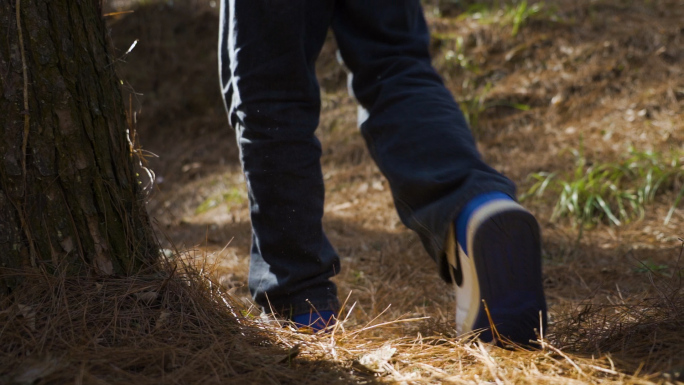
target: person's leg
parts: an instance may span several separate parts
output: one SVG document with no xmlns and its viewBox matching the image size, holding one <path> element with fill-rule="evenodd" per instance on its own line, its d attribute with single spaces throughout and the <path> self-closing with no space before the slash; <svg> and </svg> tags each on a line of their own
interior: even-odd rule
<svg viewBox="0 0 684 385">
<path fill-rule="evenodd" d="M 457 104 L 432 66 L 428 51 L 429 35 L 419 0 L 340 0 L 336 4 L 333 26 L 343 60 L 352 73 L 352 91 L 365 111 L 361 130 L 372 156 L 388 180 L 400 218 L 410 228 L 418 233 L 429 254 L 437 261 L 442 278 L 451 282 L 454 273 L 463 274 L 453 256 L 456 251 L 455 238 L 458 219 L 470 202 L 480 202 L 471 210 L 480 214 L 480 208 L 494 201 L 508 200 L 513 206 L 505 206 L 517 215 L 493 214 L 476 225 L 467 214 L 464 227 L 477 234 L 475 246 L 480 247 L 484 235 L 490 244 L 498 242 L 495 231 L 477 231 L 481 228 L 490 228 L 492 217 L 507 227 L 523 225 L 526 242 L 524 246 L 509 242 L 501 245 L 500 250 L 510 251 L 524 262 L 513 264 L 513 274 L 531 267 L 532 272 L 519 275 L 530 279 L 534 298 L 525 316 L 545 309 L 541 281 L 539 239 L 538 228 L 530 226 L 530 217 L 518 215 L 514 184 L 483 162 L 470 131 Z M 491 285 L 505 288 L 515 288 L 519 280 L 507 281 L 505 276 L 490 272 L 480 266 L 466 288 L 468 299 L 476 295 L 474 310 L 468 309 L 469 325 L 457 325 L 460 331 L 489 326 L 482 321 L 480 298 L 497 304 L 492 310 L 497 315 L 517 311 L 498 301 L 499 290 L 489 290 Z M 478 253 L 489 267 L 506 256 L 491 248 Z M 520 338 L 516 335 L 513 339 L 523 342 L 531 333 L 529 322 L 525 321 L 526 334 Z M 464 237 L 462 255 L 469 250 Z M 463 323 L 464 317 L 457 314 L 457 321 Z M 445 258 L 448 251 L 453 258 Z"/>
<path fill-rule="evenodd" d="M 321 220 L 323 214 L 324 190 L 320 163 L 321 147 L 314 134 L 319 121 L 320 103 L 319 88 L 315 75 L 314 64 L 327 34 L 333 11 L 333 0 L 223 0 L 219 43 L 221 82 L 231 125 L 235 128 L 248 189 L 253 233 L 249 285 L 256 302 L 267 312 L 273 311 L 285 317 L 310 312 L 312 307 L 318 311 L 337 310 L 338 304 L 335 285 L 328 279 L 339 271 L 339 258 L 323 232 Z"/>
<path fill-rule="evenodd" d="M 372 156 L 389 182 L 398 212 L 403 222 L 418 233 L 430 255 L 438 261 L 443 260 L 443 247 L 450 224 L 469 200 L 485 192 L 500 191 L 514 198 L 515 188 L 514 184 L 483 162 L 463 115 L 453 98 L 432 66 L 428 50 L 430 36 L 423 15 L 419 0 L 341 0 L 337 4 L 333 27 L 343 60 L 352 73 L 352 91 L 367 115 L 360 127 Z M 444 279 L 449 280 L 449 273 L 445 263 L 440 265 L 440 273 Z"/>
</svg>

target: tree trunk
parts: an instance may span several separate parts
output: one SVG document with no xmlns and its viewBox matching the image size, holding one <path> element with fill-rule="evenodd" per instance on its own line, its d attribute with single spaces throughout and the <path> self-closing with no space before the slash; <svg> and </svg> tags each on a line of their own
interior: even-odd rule
<svg viewBox="0 0 684 385">
<path fill-rule="evenodd" d="M 65 266 L 70 274 L 92 273 L 106 275 L 130 274 L 153 262 L 158 254 L 157 246 L 142 199 L 127 134 L 127 123 L 120 88 L 98 0 L 0 0 L 0 142 L 0 268 L 45 267 L 48 271 Z M 17 283 L 0 275 L 0 295 Z"/>
</svg>

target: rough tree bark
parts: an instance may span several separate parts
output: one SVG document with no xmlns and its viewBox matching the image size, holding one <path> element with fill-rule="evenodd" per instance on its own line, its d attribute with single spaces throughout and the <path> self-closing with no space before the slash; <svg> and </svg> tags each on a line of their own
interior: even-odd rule
<svg viewBox="0 0 684 385">
<path fill-rule="evenodd" d="M 119 81 L 116 75 L 98 0 L 0 0 L 0 179 L 0 268 L 45 267 L 48 271 L 64 265 L 71 274 L 83 273 L 109 275 L 130 274 L 151 263 L 157 256 L 157 246 L 142 199 L 127 135 L 127 125 Z M 0 295 L 17 283 L 0 275 Z"/>
</svg>

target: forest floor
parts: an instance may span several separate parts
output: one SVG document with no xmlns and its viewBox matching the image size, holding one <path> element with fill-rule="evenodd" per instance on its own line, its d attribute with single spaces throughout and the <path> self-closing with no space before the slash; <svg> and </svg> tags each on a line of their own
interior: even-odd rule
<svg viewBox="0 0 684 385">
<path fill-rule="evenodd" d="M 659 383 L 676 380 L 684 366 L 684 338 L 680 251 L 684 209 L 674 209 L 668 223 L 664 221 L 684 184 L 681 162 L 684 135 L 684 0 L 554 0 L 532 3 L 501 1 L 478 7 L 445 0 L 424 5 L 431 30 L 434 64 L 466 113 L 485 159 L 518 184 L 521 198 L 547 173 L 557 173 L 543 194 L 529 194 L 523 201 L 538 218 L 543 229 L 544 277 L 550 321 L 542 351 L 512 352 L 460 338 L 454 332 L 454 297 L 451 288 L 437 278 L 436 269 L 415 235 L 400 223 L 386 182 L 370 158 L 356 124 L 357 106 L 346 90 L 346 72 L 336 63 L 334 38 L 330 36 L 321 54 L 318 69 L 324 107 L 318 134 L 323 146 L 323 167 L 327 191 L 323 226 L 342 259 L 342 270 L 335 279 L 346 305 L 341 326 L 333 336 L 309 336 L 253 322 L 256 328 L 266 328 L 277 345 L 299 352 L 242 382 L 300 383 L 338 382 L 345 383 Z M 136 115 L 136 128 L 143 148 L 159 156 L 147 158 L 155 176 L 148 207 L 170 256 L 178 249 L 191 256 L 204 273 L 244 305 L 245 313 L 257 314 L 246 287 L 250 240 L 248 202 L 233 132 L 229 127 L 219 91 L 216 50 L 218 18 L 216 2 L 172 1 L 139 6 L 134 13 L 109 16 L 110 32 L 120 53 L 120 72 Z M 587 206 L 587 216 L 553 216 L 562 181 L 581 198 L 592 195 L 590 184 L 613 177 L 620 179 L 612 185 L 624 198 Z M 661 186 L 642 187 L 639 177 L 647 179 L 663 176 Z M 594 172 L 605 165 L 604 170 L 630 169 L 623 174 Z M 299 371 L 310 378 L 282 377 Z M 137 38 L 139 42 L 129 54 L 123 54 Z M 361 364 L 376 356 L 378 364 Z M 653 199 L 632 199 L 642 193 Z M 645 190 L 660 187 L 654 195 Z M 626 206 L 621 217 L 619 201 Z"/>
</svg>

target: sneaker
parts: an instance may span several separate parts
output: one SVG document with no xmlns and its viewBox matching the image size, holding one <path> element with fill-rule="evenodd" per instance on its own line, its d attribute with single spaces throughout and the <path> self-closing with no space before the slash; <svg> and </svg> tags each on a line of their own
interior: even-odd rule
<svg viewBox="0 0 684 385">
<path fill-rule="evenodd" d="M 292 322 L 299 332 L 314 334 L 323 331 L 329 330 L 336 322 L 336 313 L 332 311 L 322 311 L 318 312 L 312 312 L 295 315 L 290 318 Z"/>
<path fill-rule="evenodd" d="M 538 223 L 532 214 L 507 196 L 501 197 L 496 194 L 494 199 L 485 199 L 469 209 L 464 218 L 460 217 L 450 230 L 446 246 L 446 250 L 456 294 L 456 328 L 458 334 L 480 331 L 479 339 L 501 345 L 510 342 L 523 345 L 536 341 L 540 326 L 545 329 L 547 322 L 547 308 L 542 285 L 540 232 Z"/>
</svg>

